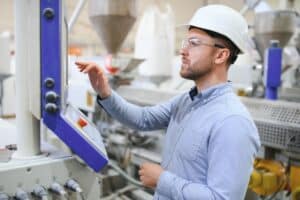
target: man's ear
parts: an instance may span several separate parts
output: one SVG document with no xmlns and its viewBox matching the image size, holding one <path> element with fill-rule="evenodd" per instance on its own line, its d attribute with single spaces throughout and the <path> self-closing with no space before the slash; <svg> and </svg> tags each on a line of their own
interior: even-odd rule
<svg viewBox="0 0 300 200">
<path fill-rule="evenodd" d="M 230 56 L 230 50 L 226 48 L 221 48 L 223 49 L 218 49 L 216 53 L 215 61 L 214 62 L 215 64 L 219 64 L 226 63 L 228 59 Z"/>
</svg>

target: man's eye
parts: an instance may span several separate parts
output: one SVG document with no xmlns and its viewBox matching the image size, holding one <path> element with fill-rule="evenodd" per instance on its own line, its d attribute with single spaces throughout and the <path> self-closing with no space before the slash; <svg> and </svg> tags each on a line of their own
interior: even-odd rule
<svg viewBox="0 0 300 200">
<path fill-rule="evenodd" d="M 197 42 L 194 40 L 190 40 L 190 45 L 193 46 L 198 46 L 199 45 L 198 42 Z"/>
</svg>

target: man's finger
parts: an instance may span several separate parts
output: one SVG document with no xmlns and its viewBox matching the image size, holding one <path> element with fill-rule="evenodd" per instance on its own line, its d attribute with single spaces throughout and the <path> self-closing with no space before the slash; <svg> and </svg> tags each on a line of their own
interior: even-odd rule
<svg viewBox="0 0 300 200">
<path fill-rule="evenodd" d="M 97 70 L 98 69 L 96 65 L 92 63 L 88 65 L 84 68 L 83 72 L 86 73 L 87 73 L 93 70 Z"/>
<path fill-rule="evenodd" d="M 91 62 L 77 61 L 75 63 L 76 65 L 85 66 L 86 66 L 90 64 L 91 64 Z"/>
<path fill-rule="evenodd" d="M 140 176 L 141 183 L 142 182 L 145 186 L 145 177 L 144 176 Z"/>
<path fill-rule="evenodd" d="M 86 67 L 87 66 L 78 66 L 79 71 L 82 72 Z"/>
<path fill-rule="evenodd" d="M 141 177 L 142 174 L 142 170 L 139 170 L 138 173 Z"/>
</svg>

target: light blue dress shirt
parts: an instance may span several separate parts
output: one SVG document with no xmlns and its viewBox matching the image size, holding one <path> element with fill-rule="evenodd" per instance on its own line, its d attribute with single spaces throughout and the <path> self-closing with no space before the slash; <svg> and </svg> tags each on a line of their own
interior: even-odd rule
<svg viewBox="0 0 300 200">
<path fill-rule="evenodd" d="M 256 127 L 250 115 L 245 107 L 234 93 L 230 83 L 224 83 L 212 87 L 198 93 L 196 87 L 189 92 L 177 96 L 165 103 L 159 105 L 148 107 L 142 107 L 129 103 L 119 96 L 114 92 L 107 98 L 103 100 L 98 99 L 98 103 L 113 117 L 125 124 L 135 129 L 144 130 L 149 130 L 167 128 L 161 166 L 163 167 L 164 171 L 161 175 L 157 184 L 154 199 L 165 200 L 240 200 L 244 198 L 252 168 L 253 161 L 258 151 L 260 144 L 258 132 Z"/>
</svg>

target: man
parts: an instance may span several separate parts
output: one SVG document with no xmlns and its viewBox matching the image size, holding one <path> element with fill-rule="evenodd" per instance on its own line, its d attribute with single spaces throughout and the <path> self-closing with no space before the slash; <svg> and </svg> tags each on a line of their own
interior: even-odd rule
<svg viewBox="0 0 300 200">
<path fill-rule="evenodd" d="M 187 39 L 184 40 L 180 53 L 182 57 L 182 65 L 180 73 L 183 78 L 195 81 L 195 86 L 190 92 L 177 96 L 165 103 L 151 107 L 140 107 L 127 102 L 110 89 L 107 79 L 101 69 L 94 63 L 82 62 L 76 62 L 80 71 L 88 74 L 93 87 L 98 94 L 98 101 L 112 117 L 127 125 L 137 129 L 148 130 L 167 128 L 166 136 L 161 165 L 150 163 L 142 164 L 139 171 L 140 179 L 145 186 L 156 188 L 154 199 L 196 200 L 240 200 L 244 199 L 254 158 L 260 145 L 258 133 L 254 123 L 246 109 L 232 90 L 231 84 L 227 82 L 227 72 L 230 64 L 234 63 L 238 53 L 245 53 L 245 40 L 248 29 L 246 21 L 239 13 L 228 7 L 220 5 L 211 5 L 198 9 L 188 25 Z"/>
</svg>

